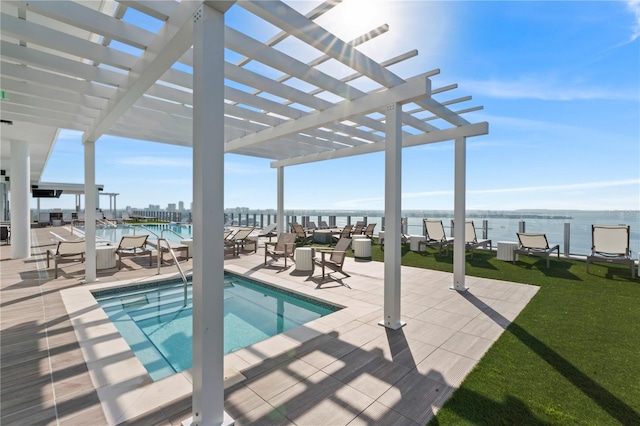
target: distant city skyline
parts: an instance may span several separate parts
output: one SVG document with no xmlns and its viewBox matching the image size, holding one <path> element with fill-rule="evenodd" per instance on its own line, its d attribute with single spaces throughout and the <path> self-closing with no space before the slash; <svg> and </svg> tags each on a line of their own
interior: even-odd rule
<svg viewBox="0 0 640 426">
<path fill-rule="evenodd" d="M 408 1 L 370 2 L 346 0 L 317 21 L 347 41 L 387 22 L 391 31 L 377 38 L 375 51 L 365 43 L 357 49 L 379 62 L 417 47 L 420 56 L 390 68 L 402 77 L 437 68 L 442 72 L 431 79 L 435 88 L 458 83 L 457 95 L 473 95 L 473 105 L 484 105 L 484 110 L 464 115 L 470 122 L 488 121 L 490 134 L 467 140 L 467 210 L 551 209 L 556 210 L 636 210 L 640 204 L 640 46 L 640 1 L 585 2 L 450 2 Z M 117 205 L 166 205 L 182 200 L 192 202 L 192 148 L 105 136 L 96 141 L 96 183 L 105 185 L 105 192 L 119 193 Z M 384 209 L 384 152 L 284 168 L 285 209 L 359 210 Z M 404 149 L 402 153 L 402 210 L 453 210 L 453 141 Z M 252 209 L 276 208 L 276 172 L 265 159 L 226 154 L 225 159 L 225 207 L 249 205 Z M 83 151 L 80 132 L 62 130 L 41 179 L 46 182 L 83 183 Z M 60 199 L 42 199 L 41 208 L 73 208 L 75 197 L 63 194 Z M 234 5 L 226 15 L 228 25 L 236 29 L 247 25 Z M 290 5 L 304 13 L 319 3 L 313 1 L 291 1 Z M 273 34 L 271 29 L 259 27 L 265 41 Z M 446 92 L 435 97 L 442 102 L 450 99 Z"/>
</svg>

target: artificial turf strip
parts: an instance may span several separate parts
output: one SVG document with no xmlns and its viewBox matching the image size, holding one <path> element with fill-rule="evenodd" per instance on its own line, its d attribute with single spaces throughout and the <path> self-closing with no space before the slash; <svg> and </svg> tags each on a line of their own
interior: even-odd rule
<svg viewBox="0 0 640 426">
<path fill-rule="evenodd" d="M 630 268 L 621 265 L 593 264 L 588 275 L 584 261 L 552 258 L 550 268 L 546 269 L 546 259 L 521 255 L 516 265 L 497 259 L 495 253 L 476 251 L 472 261 L 467 255 L 466 275 L 537 285 L 541 289 L 489 350 L 429 425 L 554 425 L 558 424 L 599 425 L 640 425 L 640 279 L 630 280 Z M 403 248 L 402 265 L 452 272 L 452 253 L 439 255 L 430 247 L 426 253 L 415 253 Z M 372 260 L 382 261 L 384 254 L 376 244 L 372 246 Z"/>
</svg>

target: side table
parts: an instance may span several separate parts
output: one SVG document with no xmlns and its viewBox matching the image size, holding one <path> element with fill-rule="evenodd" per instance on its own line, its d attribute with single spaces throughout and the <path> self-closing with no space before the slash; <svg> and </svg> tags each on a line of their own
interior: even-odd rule
<svg viewBox="0 0 640 426">
<path fill-rule="evenodd" d="M 410 250 L 418 252 L 420 248 L 420 247 L 419 243 L 422 241 L 426 241 L 426 237 L 423 235 L 411 235 L 409 236 L 410 244 Z"/>
<path fill-rule="evenodd" d="M 313 270 L 313 249 L 310 247 L 301 247 L 295 249 L 295 270 L 308 272 Z"/>
<path fill-rule="evenodd" d="M 351 244 L 354 252 L 354 257 L 358 258 L 362 258 L 371 257 L 371 240 L 368 238 L 357 238 L 353 239 Z"/>
<path fill-rule="evenodd" d="M 118 246 L 114 245 L 107 245 L 103 246 L 96 246 L 96 269 L 106 269 L 113 268 L 117 265 L 116 259 L 115 252 Z"/>
<path fill-rule="evenodd" d="M 514 254 L 514 250 L 518 248 L 519 244 L 517 242 L 503 241 L 498 241 L 497 246 L 497 259 L 507 261 L 518 261 L 518 255 Z"/>
</svg>

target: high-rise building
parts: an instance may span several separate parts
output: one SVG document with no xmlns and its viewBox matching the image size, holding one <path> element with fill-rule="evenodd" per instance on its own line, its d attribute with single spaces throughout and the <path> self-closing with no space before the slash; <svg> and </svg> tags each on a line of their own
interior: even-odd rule
<svg viewBox="0 0 640 426">
<path fill-rule="evenodd" d="M 170 212 L 175 212 L 176 210 L 176 204 L 174 203 L 169 203 L 167 206 L 167 211 Z"/>
<path fill-rule="evenodd" d="M 183 201 L 179 201 L 178 206 L 178 211 L 180 212 L 184 212 L 184 203 Z"/>
</svg>

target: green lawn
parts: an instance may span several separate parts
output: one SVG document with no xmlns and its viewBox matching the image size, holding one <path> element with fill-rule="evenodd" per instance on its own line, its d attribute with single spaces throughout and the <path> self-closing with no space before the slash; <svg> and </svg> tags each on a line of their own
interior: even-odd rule
<svg viewBox="0 0 640 426">
<path fill-rule="evenodd" d="M 584 425 L 640 425 L 640 279 L 631 280 L 629 268 L 621 265 L 593 264 L 588 275 L 583 261 L 552 258 L 550 268 L 546 269 L 546 261 L 538 257 L 521 256 L 517 264 L 497 260 L 494 252 L 476 251 L 473 261 L 467 256 L 467 275 L 538 285 L 540 289 L 534 298 L 487 353 L 429 425 L 554 425 L 561 424 Z M 402 265 L 447 271 L 452 271 L 452 254 L 438 256 L 435 249 L 420 254 L 408 251 L 405 247 L 402 258 Z M 376 243 L 372 249 L 372 260 L 383 261 L 383 253 Z"/>
</svg>

